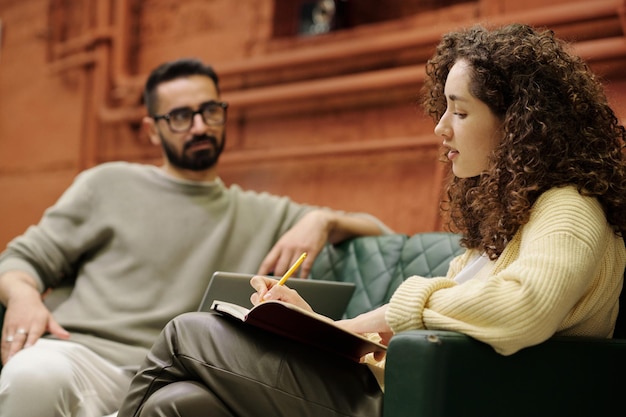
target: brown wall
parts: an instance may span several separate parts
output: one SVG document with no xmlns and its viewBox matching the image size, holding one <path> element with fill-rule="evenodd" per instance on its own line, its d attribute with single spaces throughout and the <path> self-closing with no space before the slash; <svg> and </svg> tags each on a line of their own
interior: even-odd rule
<svg viewBox="0 0 626 417">
<path fill-rule="evenodd" d="M 301 202 L 372 212 L 398 231 L 409 233 L 441 229 L 437 203 L 444 174 L 437 160 L 439 140 L 432 133 L 433 126 L 415 105 L 423 76 L 423 66 L 443 32 L 475 22 L 503 23 L 517 21 L 552 28 L 559 35 L 574 42 L 577 51 L 605 78 L 610 97 L 619 114 L 626 115 L 626 50 L 624 0 L 554 0 L 545 5 L 545 0 L 450 0 L 388 1 L 382 11 L 379 0 L 355 0 L 347 3 L 351 8 L 343 21 L 348 27 L 324 35 L 298 36 L 294 12 L 298 0 L 143 0 L 0 0 L 1 38 L 0 55 L 0 248 L 40 217 L 43 210 L 55 201 L 79 170 L 107 161 L 123 159 L 158 164 L 159 150 L 151 146 L 137 128 L 143 113 L 140 103 L 141 86 L 148 71 L 163 60 L 194 55 L 214 64 L 221 77 L 224 98 L 230 102 L 227 150 L 221 161 L 221 177 L 228 183 L 288 195 Z"/>
</svg>

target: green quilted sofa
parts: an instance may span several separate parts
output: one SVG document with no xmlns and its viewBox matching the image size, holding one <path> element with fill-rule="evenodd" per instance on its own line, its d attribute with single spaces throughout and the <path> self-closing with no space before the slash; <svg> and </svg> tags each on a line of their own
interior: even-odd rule
<svg viewBox="0 0 626 417">
<path fill-rule="evenodd" d="M 576 338 L 556 337 L 507 357 L 495 353 L 491 347 L 460 333 L 428 330 L 409 331 L 393 336 L 389 346 L 386 365 L 386 387 L 383 417 L 488 417 L 515 417 L 626 416 L 626 402 L 623 398 L 626 385 L 626 340 L 622 331 L 623 314 L 614 339 Z M 440 231 L 409 236 L 398 234 L 350 239 L 340 244 L 326 246 L 317 258 L 312 271 L 312 279 L 356 282 L 357 288 L 345 315 L 351 317 L 385 304 L 402 280 L 412 275 L 429 277 L 445 275 L 450 259 L 462 251 L 458 244 L 458 236 Z"/>
<path fill-rule="evenodd" d="M 626 416 L 626 335 L 624 331 L 624 313 L 619 318 L 615 339 L 555 337 L 539 345 L 525 349 L 511 356 L 500 356 L 489 346 L 460 333 L 428 330 L 407 331 L 394 336 L 389 345 L 386 363 L 384 417 L 576 417 Z M 316 261 L 312 273 L 314 279 L 343 280 L 357 282 L 357 289 L 346 312 L 351 317 L 385 303 L 403 279 L 412 275 L 428 277 L 445 275 L 450 258 L 461 252 L 456 235 L 445 233 L 424 233 L 411 236 L 395 235 L 357 238 L 338 245 L 326 247 Z M 620 306 L 625 304 L 623 291 Z"/>
</svg>

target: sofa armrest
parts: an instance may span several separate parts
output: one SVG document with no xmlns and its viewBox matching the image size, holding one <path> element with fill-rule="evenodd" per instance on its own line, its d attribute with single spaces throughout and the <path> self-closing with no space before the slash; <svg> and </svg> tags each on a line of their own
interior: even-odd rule
<svg viewBox="0 0 626 417">
<path fill-rule="evenodd" d="M 626 339 L 571 338 L 555 337 L 539 345 L 524 349 L 511 356 L 500 356 L 489 346 L 460 333 L 441 331 L 407 331 L 394 336 L 389 345 L 386 363 L 384 417 L 481 416 L 533 416 L 585 416 L 590 417 L 626 415 L 623 386 L 626 379 Z"/>
</svg>

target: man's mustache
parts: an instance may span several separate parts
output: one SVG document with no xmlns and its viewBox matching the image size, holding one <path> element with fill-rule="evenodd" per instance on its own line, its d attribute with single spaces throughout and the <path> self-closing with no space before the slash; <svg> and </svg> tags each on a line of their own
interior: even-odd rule
<svg viewBox="0 0 626 417">
<path fill-rule="evenodd" d="M 217 139 L 215 136 L 211 135 L 197 135 L 199 136 L 195 136 L 189 141 L 184 145 L 185 150 L 186 150 L 190 147 L 198 143 L 200 143 L 208 141 L 217 149 L 218 148 L 218 144 Z"/>
</svg>

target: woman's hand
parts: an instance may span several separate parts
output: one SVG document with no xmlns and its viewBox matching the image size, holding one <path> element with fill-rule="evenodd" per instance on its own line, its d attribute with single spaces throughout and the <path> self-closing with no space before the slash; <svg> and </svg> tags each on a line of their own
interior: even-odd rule
<svg viewBox="0 0 626 417">
<path fill-rule="evenodd" d="M 251 286 L 257 291 L 251 295 L 250 299 L 253 305 L 256 305 L 264 301 L 271 300 L 277 300 L 292 304 L 311 312 L 313 311 L 309 304 L 299 295 L 297 291 L 290 288 L 286 285 L 278 285 L 278 280 L 262 276 L 255 276 L 250 280 Z"/>
<path fill-rule="evenodd" d="M 394 334 L 386 322 L 385 315 L 387 308 L 387 304 L 386 304 L 376 309 L 362 314 L 351 319 L 340 320 L 336 322 L 337 326 L 349 331 L 360 334 L 377 333 L 381 339 L 379 343 L 387 345 Z M 379 361 L 383 359 L 385 355 L 385 352 L 376 352 L 373 357 Z"/>
<path fill-rule="evenodd" d="M 368 333 L 391 334 L 392 332 L 385 319 L 385 315 L 388 305 L 386 304 L 376 309 L 362 314 L 361 314 L 351 319 L 340 320 L 336 322 L 337 325 L 351 332 L 363 334 Z"/>
</svg>

